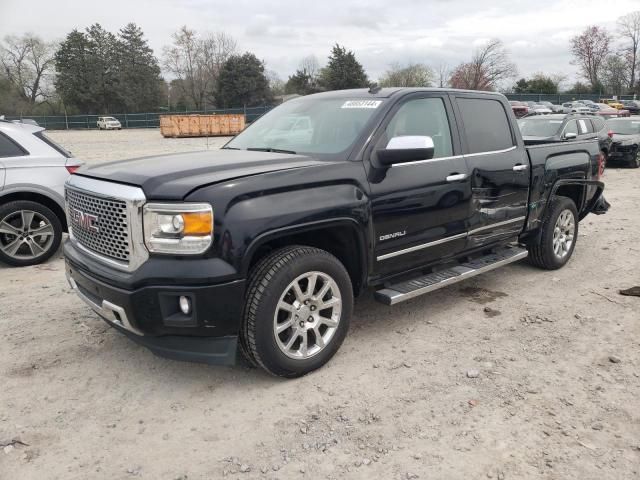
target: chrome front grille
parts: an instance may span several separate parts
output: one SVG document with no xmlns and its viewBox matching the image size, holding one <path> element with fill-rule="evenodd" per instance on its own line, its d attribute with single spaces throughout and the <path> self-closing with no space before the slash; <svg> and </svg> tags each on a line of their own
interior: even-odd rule
<svg viewBox="0 0 640 480">
<path fill-rule="evenodd" d="M 114 268 L 125 271 L 134 271 L 150 257 L 144 243 L 142 216 L 146 198 L 141 188 L 77 175 L 70 176 L 65 185 L 67 213 L 71 241 L 81 253 Z"/>
<path fill-rule="evenodd" d="M 118 199 L 104 198 L 75 190 L 67 188 L 66 195 L 68 214 L 74 237 L 78 243 L 94 252 L 123 263 L 129 263 L 131 249 L 130 245 L 128 216 L 126 202 Z M 83 218 L 92 218 L 92 223 L 82 222 Z"/>
</svg>

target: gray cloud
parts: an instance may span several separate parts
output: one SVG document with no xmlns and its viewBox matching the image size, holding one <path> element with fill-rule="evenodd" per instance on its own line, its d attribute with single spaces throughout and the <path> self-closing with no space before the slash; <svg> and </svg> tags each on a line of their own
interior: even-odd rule
<svg viewBox="0 0 640 480">
<path fill-rule="evenodd" d="M 60 39 L 73 28 L 83 28 L 97 21 L 110 30 L 116 30 L 132 20 L 142 27 L 157 55 L 170 40 L 171 33 L 184 24 L 199 31 L 224 31 L 237 38 L 239 49 L 252 51 L 283 78 L 294 72 L 301 58 L 314 53 L 324 64 L 332 45 L 337 42 L 354 51 L 373 79 L 377 78 L 393 63 L 423 62 L 436 67 L 441 64 L 453 66 L 469 58 L 477 44 L 484 39 L 496 37 L 503 40 L 523 76 L 537 72 L 562 73 L 574 79 L 577 73 L 569 51 L 569 38 L 592 23 L 614 29 L 616 17 L 638 8 L 637 0 L 616 0 L 616 8 L 602 8 L 601 0 L 582 0 L 578 9 L 574 3 L 561 0 L 495 0 L 480 2 L 476 0 L 396 0 L 392 2 L 377 0 L 326 0 L 313 2 L 297 0 L 237 0 L 233 1 L 189 0 L 111 0 L 107 2 L 73 2 L 69 0 L 30 0 L 28 9 L 24 8 L 24 0 L 0 0 L 0 31 L 4 34 L 35 32 L 48 39 Z"/>
</svg>

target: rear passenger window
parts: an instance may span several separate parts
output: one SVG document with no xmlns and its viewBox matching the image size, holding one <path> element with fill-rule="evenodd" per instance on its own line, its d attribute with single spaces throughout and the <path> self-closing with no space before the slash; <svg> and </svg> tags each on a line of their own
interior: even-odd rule
<svg viewBox="0 0 640 480">
<path fill-rule="evenodd" d="M 452 156 L 452 139 L 445 106 L 442 98 L 419 98 L 407 101 L 397 111 L 386 128 L 385 133 L 379 142 L 379 148 L 384 148 L 391 138 L 402 136 L 428 136 L 432 138 L 434 145 L 434 158 Z"/>
<path fill-rule="evenodd" d="M 590 121 L 586 119 L 581 119 L 577 121 L 580 129 L 580 134 L 584 134 L 593 133 L 593 128 Z"/>
<path fill-rule="evenodd" d="M 497 100 L 487 99 L 458 98 L 457 102 L 461 111 L 464 128 L 469 149 L 469 153 L 478 153 L 489 152 L 507 149 L 515 145 L 507 114 L 501 102 Z"/>
<path fill-rule="evenodd" d="M 16 144 L 7 137 L 4 134 L 0 133 L 0 158 L 9 157 L 13 157 L 22 156 L 26 153 Z"/>
<path fill-rule="evenodd" d="M 604 120 L 600 118 L 593 118 L 592 121 L 594 125 L 594 131 L 598 132 L 604 128 L 605 124 Z"/>
</svg>

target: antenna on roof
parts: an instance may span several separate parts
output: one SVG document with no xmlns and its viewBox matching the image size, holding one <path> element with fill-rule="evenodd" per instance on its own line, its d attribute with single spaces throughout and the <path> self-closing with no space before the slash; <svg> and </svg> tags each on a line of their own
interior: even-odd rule
<svg viewBox="0 0 640 480">
<path fill-rule="evenodd" d="M 372 94 L 376 94 L 380 92 L 382 87 L 381 87 L 376 83 L 371 83 L 370 86 L 368 93 Z"/>
</svg>

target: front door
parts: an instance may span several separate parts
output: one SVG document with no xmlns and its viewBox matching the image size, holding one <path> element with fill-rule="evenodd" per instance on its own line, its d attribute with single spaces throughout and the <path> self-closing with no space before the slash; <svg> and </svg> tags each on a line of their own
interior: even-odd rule
<svg viewBox="0 0 640 480">
<path fill-rule="evenodd" d="M 371 161 L 366 163 L 371 188 L 375 243 L 374 276 L 379 277 L 389 275 L 455 255 L 464 249 L 470 207 L 471 193 L 469 173 L 460 149 L 459 138 L 451 104 L 447 95 L 424 92 L 410 95 L 399 101 L 386 117 L 366 153 Z M 432 137 L 434 145 L 434 158 L 393 165 L 385 169 L 374 168 L 376 151 L 384 149 L 391 138 L 415 135 Z"/>
<path fill-rule="evenodd" d="M 464 155 L 471 178 L 472 204 L 467 243 L 467 250 L 513 238 L 519 234 L 523 227 L 527 213 L 530 176 L 529 160 L 524 148 L 517 148 L 516 136 L 504 101 L 488 95 L 456 94 L 453 100 L 459 116 L 464 144 Z"/>
</svg>

